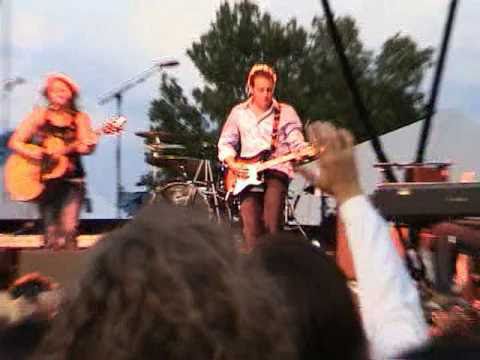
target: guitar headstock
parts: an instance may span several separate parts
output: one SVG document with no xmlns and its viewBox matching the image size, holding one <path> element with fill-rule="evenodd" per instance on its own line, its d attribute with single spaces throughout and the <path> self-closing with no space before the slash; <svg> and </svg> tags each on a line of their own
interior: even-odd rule
<svg viewBox="0 0 480 360">
<path fill-rule="evenodd" d="M 314 157 L 320 154 L 323 151 L 320 151 L 313 146 L 313 145 L 310 144 L 308 145 L 300 151 L 301 155 L 301 156 L 308 157 Z"/>
<path fill-rule="evenodd" d="M 127 121 L 126 117 L 122 116 L 114 116 L 105 121 L 103 125 L 102 126 L 101 131 L 105 134 L 111 135 L 113 134 L 117 134 L 123 131 L 125 125 Z"/>
</svg>

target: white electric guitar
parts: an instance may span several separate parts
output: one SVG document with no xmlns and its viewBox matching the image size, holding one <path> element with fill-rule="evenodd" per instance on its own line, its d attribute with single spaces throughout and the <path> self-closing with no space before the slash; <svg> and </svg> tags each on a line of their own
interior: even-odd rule
<svg viewBox="0 0 480 360">
<path fill-rule="evenodd" d="M 245 178 L 238 175 L 231 169 L 227 169 L 224 180 L 225 188 L 227 192 L 232 194 L 237 195 L 247 188 L 249 186 L 253 186 L 262 184 L 262 181 L 259 176 L 261 172 L 275 166 L 292 160 L 310 157 L 314 157 L 319 152 L 312 146 L 308 146 L 300 150 L 270 160 L 264 161 L 261 160 L 265 152 L 263 151 L 255 156 L 248 158 L 238 158 L 234 161 L 243 163 L 247 169 L 248 174 Z"/>
</svg>

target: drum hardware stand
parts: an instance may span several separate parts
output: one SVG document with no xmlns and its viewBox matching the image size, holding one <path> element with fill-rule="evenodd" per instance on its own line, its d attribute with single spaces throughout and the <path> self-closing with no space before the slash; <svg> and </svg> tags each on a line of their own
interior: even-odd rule
<svg viewBox="0 0 480 360">
<path fill-rule="evenodd" d="M 218 194 L 216 189 L 215 184 L 213 173 L 210 160 L 202 159 L 196 171 L 195 175 L 193 179 L 193 185 L 202 181 L 198 180 L 201 175 L 203 169 L 203 182 L 206 186 L 206 193 L 213 196 L 213 209 L 217 222 L 220 223 L 221 221 L 220 211 L 220 207 L 218 199 Z"/>
<path fill-rule="evenodd" d="M 186 169 L 184 165 L 180 165 L 179 168 L 181 176 L 185 179 L 189 178 L 188 177 L 188 175 Z"/>
<path fill-rule="evenodd" d="M 287 226 L 290 219 L 293 220 L 294 224 L 293 226 L 297 228 L 298 230 L 307 241 L 311 241 L 310 240 L 308 236 L 302 226 L 297 219 L 294 212 L 298 203 L 300 196 L 301 195 L 297 195 L 296 199 L 294 200 L 292 205 L 292 203 L 290 198 L 287 194 L 285 205 L 286 205 L 285 214 L 285 223 Z M 289 217 L 289 214 L 291 214 L 291 217 Z"/>
<path fill-rule="evenodd" d="M 157 196 L 158 179 L 158 175 L 159 169 L 156 167 L 151 165 L 150 167 L 152 175 L 152 183 L 149 193 L 150 191 L 151 196 L 149 200 L 148 201 L 149 204 L 154 204 Z"/>
<path fill-rule="evenodd" d="M 233 197 L 229 197 L 227 193 L 227 195 L 228 196 L 224 197 L 225 204 L 227 211 L 228 220 L 228 224 L 232 227 L 235 223 L 240 221 L 240 214 L 238 213 L 239 209 L 239 202 L 238 198 Z M 234 213 L 234 208 L 237 207 L 237 213 Z"/>
</svg>

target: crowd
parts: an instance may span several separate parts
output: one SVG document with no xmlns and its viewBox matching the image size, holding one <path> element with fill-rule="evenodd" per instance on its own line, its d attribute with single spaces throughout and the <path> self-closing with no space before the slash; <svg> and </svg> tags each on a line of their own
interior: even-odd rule
<svg viewBox="0 0 480 360">
<path fill-rule="evenodd" d="M 271 234 L 248 254 L 238 253 L 229 230 L 208 222 L 204 216 L 162 204 L 153 205 L 142 210 L 127 224 L 107 235 L 97 246 L 75 292 L 58 301 L 62 293 L 50 282 L 38 276 L 25 279 L 12 285 L 1 301 L 2 332 L 0 338 L 1 359 L 204 359 L 212 360 L 247 359 L 426 359 L 471 359 L 480 357 L 480 344 L 475 336 L 461 338 L 455 334 L 430 340 L 416 285 L 392 243 L 388 225 L 362 192 L 356 167 L 352 136 L 348 132 L 325 123 L 315 122 L 306 130 L 310 143 L 323 150 L 316 160 L 297 169 L 315 186 L 335 197 L 339 207 L 339 214 L 344 224 L 356 271 L 358 293 L 354 297 L 343 274 L 332 260 L 318 248 L 289 234 Z M 13 309 L 24 309 L 19 315 Z"/>
</svg>

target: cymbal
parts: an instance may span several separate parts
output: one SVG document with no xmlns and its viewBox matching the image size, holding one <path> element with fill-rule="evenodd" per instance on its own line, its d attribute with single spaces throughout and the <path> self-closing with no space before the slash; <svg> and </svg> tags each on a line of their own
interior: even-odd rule
<svg viewBox="0 0 480 360">
<path fill-rule="evenodd" d="M 168 141 L 172 140 L 175 136 L 171 133 L 166 131 L 141 131 L 139 132 L 135 132 L 135 135 L 141 137 L 148 139 L 153 139 L 157 138 L 161 141 Z"/>
<path fill-rule="evenodd" d="M 172 144 L 162 143 L 160 144 L 147 144 L 146 146 L 149 150 L 154 151 L 160 151 L 168 149 L 185 149 L 185 146 L 178 144 Z"/>
<path fill-rule="evenodd" d="M 197 171 L 201 161 L 201 159 L 184 156 L 168 155 L 164 155 L 153 152 L 154 153 L 146 154 L 146 162 L 150 165 L 163 168 L 167 168 L 172 170 L 179 174 L 185 174 L 189 177 L 193 178 Z"/>
</svg>

